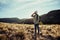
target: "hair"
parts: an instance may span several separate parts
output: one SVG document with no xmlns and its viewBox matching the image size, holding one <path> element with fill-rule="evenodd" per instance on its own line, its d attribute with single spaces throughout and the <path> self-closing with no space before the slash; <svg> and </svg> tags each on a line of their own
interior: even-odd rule
<svg viewBox="0 0 60 40">
<path fill-rule="evenodd" d="M 37 14 L 37 11 L 36 11 L 32 14 Z"/>
</svg>

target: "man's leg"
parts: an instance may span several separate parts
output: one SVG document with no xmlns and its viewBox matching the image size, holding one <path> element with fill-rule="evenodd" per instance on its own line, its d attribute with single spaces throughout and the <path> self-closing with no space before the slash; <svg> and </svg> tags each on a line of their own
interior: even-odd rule
<svg viewBox="0 0 60 40">
<path fill-rule="evenodd" d="M 35 30 L 34 35 L 34 40 L 36 40 L 36 24 L 34 24 L 34 30 L 35 28 L 34 32 Z"/>
<path fill-rule="evenodd" d="M 40 29 L 39 24 L 37 26 L 38 31 L 38 35 L 42 35 L 42 33 Z"/>
<path fill-rule="evenodd" d="M 39 36 L 40 27 L 39 29 L 39 24 L 37 24 L 38 34 Z"/>
</svg>

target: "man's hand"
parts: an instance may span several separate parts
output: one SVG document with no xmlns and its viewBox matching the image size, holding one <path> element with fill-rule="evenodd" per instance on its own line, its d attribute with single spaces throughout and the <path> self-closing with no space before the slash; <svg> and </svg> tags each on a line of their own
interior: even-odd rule
<svg viewBox="0 0 60 40">
<path fill-rule="evenodd" d="M 32 14 L 31 17 L 33 17 L 37 14 Z"/>
<path fill-rule="evenodd" d="M 33 17 L 37 14 L 37 11 L 36 11 L 30 16 Z"/>
</svg>

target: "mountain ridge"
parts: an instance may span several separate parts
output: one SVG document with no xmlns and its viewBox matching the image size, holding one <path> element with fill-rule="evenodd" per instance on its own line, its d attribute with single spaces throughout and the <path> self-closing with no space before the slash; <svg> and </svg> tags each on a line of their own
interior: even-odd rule
<svg viewBox="0 0 60 40">
<path fill-rule="evenodd" d="M 40 23 L 41 22 L 44 24 L 60 24 L 60 18 L 59 20 L 60 16 L 60 10 L 52 10 L 51 12 L 50 10 L 47 14 L 41 15 L 39 21 L 40 19 Z M 13 23 L 26 24 L 33 24 L 33 19 L 31 18 L 27 19 L 29 18 L 22 19 L 16 18 L 0 18 L 0 22 L 2 22 Z"/>
</svg>

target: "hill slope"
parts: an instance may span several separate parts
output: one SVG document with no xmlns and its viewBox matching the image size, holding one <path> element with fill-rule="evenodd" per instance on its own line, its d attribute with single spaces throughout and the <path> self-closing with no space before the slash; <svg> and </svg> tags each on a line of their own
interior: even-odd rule
<svg viewBox="0 0 60 40">
<path fill-rule="evenodd" d="M 60 10 L 53 10 L 51 11 L 46 14 L 40 16 L 40 21 L 44 24 L 60 24 Z M 28 18 L 24 19 L 14 18 L 0 18 L 0 22 L 5 22 L 10 23 L 14 23 L 27 24 L 33 24 L 33 19 L 32 18 L 26 19 Z"/>
<path fill-rule="evenodd" d="M 45 24 L 60 24 L 60 10 L 53 10 L 51 11 L 46 14 L 41 16 L 41 21 Z"/>
</svg>

